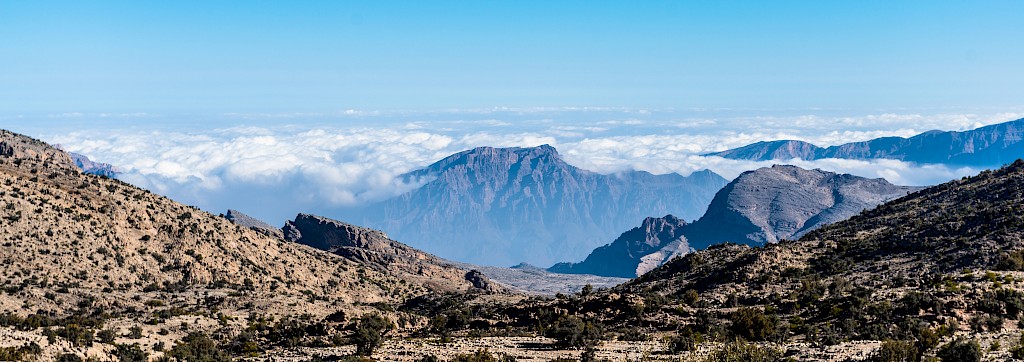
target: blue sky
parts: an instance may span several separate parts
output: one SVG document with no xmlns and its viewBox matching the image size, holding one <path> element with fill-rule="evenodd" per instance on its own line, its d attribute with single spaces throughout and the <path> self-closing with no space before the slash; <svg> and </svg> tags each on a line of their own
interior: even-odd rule
<svg viewBox="0 0 1024 362">
<path fill-rule="evenodd" d="M 582 106 L 648 108 L 837 109 L 864 112 L 899 109 L 1005 108 L 1022 106 L 1024 77 L 1024 26 L 1020 22 L 1024 1 L 669 1 L 632 2 L 474 1 L 219 1 L 1 1 L 0 6 L 0 115 L 76 112 L 334 112 L 349 109 L 425 109 Z"/>
</svg>

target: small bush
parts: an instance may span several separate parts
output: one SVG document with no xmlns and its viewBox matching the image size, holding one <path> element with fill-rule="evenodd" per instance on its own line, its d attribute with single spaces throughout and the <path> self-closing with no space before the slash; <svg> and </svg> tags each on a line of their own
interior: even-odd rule
<svg viewBox="0 0 1024 362">
<path fill-rule="evenodd" d="M 706 362 L 774 362 L 780 359 L 783 355 L 782 351 L 769 347 L 763 347 L 750 343 L 742 341 L 735 341 L 726 344 L 709 355 Z"/>
<path fill-rule="evenodd" d="M 980 362 L 982 357 L 982 351 L 980 346 L 977 342 L 973 340 L 958 339 L 941 347 L 937 354 L 940 360 L 944 362 Z"/>
<path fill-rule="evenodd" d="M 777 317 L 773 315 L 767 315 L 762 310 L 755 308 L 740 308 L 732 314 L 730 318 L 732 322 L 731 329 L 734 334 L 751 341 L 766 341 L 776 333 Z"/>
</svg>

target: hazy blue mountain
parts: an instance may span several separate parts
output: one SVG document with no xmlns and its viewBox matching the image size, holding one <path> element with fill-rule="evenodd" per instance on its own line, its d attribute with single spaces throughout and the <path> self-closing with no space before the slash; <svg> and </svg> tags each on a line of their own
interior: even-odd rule
<svg viewBox="0 0 1024 362">
<path fill-rule="evenodd" d="M 1017 120 L 983 127 L 967 131 L 930 131 L 909 138 L 895 137 L 886 137 L 822 148 L 806 142 L 789 140 L 761 142 L 730 150 L 707 154 L 732 159 L 763 161 L 768 160 L 785 160 L 795 158 L 809 160 L 828 158 L 859 159 L 894 159 L 919 163 L 946 164 L 965 166 L 998 167 L 1024 156 L 1024 119 Z"/>
<path fill-rule="evenodd" d="M 68 152 L 73 161 L 79 169 L 86 173 L 112 178 L 116 178 L 120 171 L 114 166 L 110 164 L 92 161 L 87 156 L 72 152 Z"/>
<path fill-rule="evenodd" d="M 668 261 L 673 257 L 721 243 L 730 242 L 757 246 L 786 239 L 795 239 L 821 226 L 843 220 L 885 202 L 905 195 L 920 188 L 893 185 L 883 179 L 872 179 L 818 170 L 808 170 L 793 166 L 777 165 L 743 173 L 716 194 L 707 211 L 699 220 L 689 224 L 670 215 L 663 218 L 648 218 L 638 227 L 624 233 L 612 243 L 596 249 L 582 262 L 557 264 L 548 269 L 553 272 L 594 274 L 603 276 L 630 277 L 640 275 Z"/>
<path fill-rule="evenodd" d="M 408 180 L 429 180 L 422 187 L 372 206 L 342 215 L 345 219 L 385 231 L 396 239 L 423 250 L 454 260 L 479 264 L 505 266 L 526 262 L 538 265 L 550 265 L 557 261 L 578 259 L 648 215 L 672 214 L 691 219 L 698 217 L 727 180 L 709 171 L 700 171 L 684 177 L 678 174 L 654 175 L 647 172 L 635 171 L 606 175 L 580 169 L 566 163 L 553 147 L 545 145 L 531 148 L 500 148 L 482 147 L 458 153 L 404 176 Z"/>
</svg>

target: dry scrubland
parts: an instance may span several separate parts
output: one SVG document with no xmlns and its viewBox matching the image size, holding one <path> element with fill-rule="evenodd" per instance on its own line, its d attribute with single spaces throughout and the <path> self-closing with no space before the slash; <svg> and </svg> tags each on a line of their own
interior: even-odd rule
<svg viewBox="0 0 1024 362">
<path fill-rule="evenodd" d="M 840 360 L 1003 360 L 1024 355 L 1020 345 L 1021 320 L 1024 315 L 1024 161 L 997 171 L 923 190 L 793 240 L 758 248 L 724 244 L 681 257 L 621 286 L 547 298 L 522 296 L 495 288 L 485 292 L 471 287 L 462 270 L 366 230 L 314 218 L 308 230 L 354 232 L 365 245 L 329 246 L 330 253 L 235 225 L 224 218 L 196 210 L 123 183 L 78 172 L 66 154 L 29 138 L 5 132 L 0 133 L 0 274 L 0 359 L 131 361 L 143 359 L 222 360 L 234 357 L 255 360 L 359 359 L 350 353 L 370 354 L 377 360 L 539 361 L 552 359 L 709 361 Z"/>
</svg>

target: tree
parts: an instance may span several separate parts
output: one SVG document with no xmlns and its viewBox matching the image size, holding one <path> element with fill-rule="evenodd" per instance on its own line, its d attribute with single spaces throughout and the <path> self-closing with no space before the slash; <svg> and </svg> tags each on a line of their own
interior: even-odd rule
<svg viewBox="0 0 1024 362">
<path fill-rule="evenodd" d="M 216 343 L 205 334 L 200 332 L 194 332 L 189 334 L 179 342 L 168 352 L 168 356 L 172 357 L 182 362 L 226 362 L 231 361 L 231 356 L 218 347 Z"/>
<path fill-rule="evenodd" d="M 975 340 L 967 340 L 960 338 L 941 347 L 937 354 L 940 360 L 944 362 L 980 362 L 982 357 L 982 353 L 980 345 Z"/>
<path fill-rule="evenodd" d="M 372 355 L 373 351 L 380 346 L 383 342 L 387 333 L 391 331 L 394 327 L 393 323 L 378 314 L 366 314 L 359 319 L 355 333 L 352 339 L 357 348 L 356 354 L 362 356 L 368 356 Z"/>
<path fill-rule="evenodd" d="M 774 315 L 767 315 L 759 309 L 755 308 L 740 308 L 731 315 L 732 324 L 731 329 L 737 335 L 751 341 L 765 341 L 775 334 L 777 319 Z"/>
<path fill-rule="evenodd" d="M 565 348 L 583 348 L 595 346 L 603 337 L 603 329 L 600 325 L 588 321 L 586 322 L 575 316 L 561 316 L 555 323 L 555 325 L 548 331 L 547 336 L 556 340 L 556 345 Z"/>
</svg>

